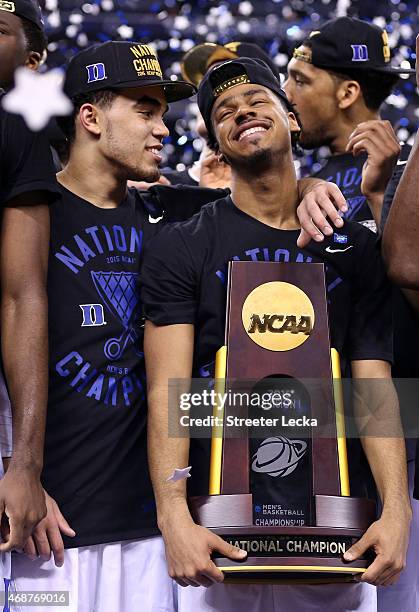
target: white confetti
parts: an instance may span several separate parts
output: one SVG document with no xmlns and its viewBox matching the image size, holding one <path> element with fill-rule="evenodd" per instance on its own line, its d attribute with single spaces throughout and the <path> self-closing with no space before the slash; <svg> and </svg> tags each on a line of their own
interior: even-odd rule
<svg viewBox="0 0 419 612">
<path fill-rule="evenodd" d="M 124 25 L 119 26 L 117 30 L 120 37 L 124 39 L 128 39 L 133 37 L 134 33 L 134 29 L 131 27 L 127 25 L 123 24 Z"/>
<path fill-rule="evenodd" d="M 72 103 L 62 90 L 63 82 L 63 72 L 59 69 L 55 69 L 43 74 L 39 74 L 27 68 L 19 67 L 15 73 L 15 86 L 3 99 L 2 104 L 4 109 L 11 113 L 21 115 L 30 129 L 34 131 L 40 131 L 46 126 L 51 118 L 57 115 L 61 116 L 70 114 L 73 107 Z"/>
<path fill-rule="evenodd" d="M 251 15 L 253 11 L 253 7 L 252 3 L 247 0 L 239 3 L 238 9 L 239 13 L 245 16 L 247 16 Z"/>
<path fill-rule="evenodd" d="M 181 469 L 176 468 L 173 473 L 167 480 L 167 482 L 176 482 L 191 477 L 190 471 L 192 466 L 191 466 Z"/>
</svg>

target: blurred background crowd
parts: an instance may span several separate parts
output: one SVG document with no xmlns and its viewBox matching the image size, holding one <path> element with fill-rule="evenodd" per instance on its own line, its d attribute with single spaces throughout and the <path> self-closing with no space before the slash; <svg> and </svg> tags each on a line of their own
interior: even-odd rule
<svg viewBox="0 0 419 612">
<path fill-rule="evenodd" d="M 171 79 L 181 78 L 180 65 L 183 55 L 195 45 L 204 42 L 217 42 L 223 44 L 232 41 L 246 41 L 256 43 L 268 53 L 283 74 L 293 50 L 309 32 L 328 19 L 346 15 L 371 21 L 388 30 L 391 49 L 395 49 L 394 61 L 397 66 L 407 61 L 414 68 L 415 56 L 415 36 L 419 29 L 419 3 L 415 0 L 260 0 L 252 2 L 248 0 L 195 0 L 41 0 L 49 43 L 46 67 L 50 68 L 63 65 L 75 52 L 96 42 L 111 40 L 133 40 L 152 44 L 157 51 L 164 71 Z M 195 130 L 195 102 L 186 102 L 173 105 L 167 120 L 171 134 L 166 143 L 162 167 L 168 166 L 181 171 L 198 158 L 203 145 Z M 382 117 L 390 120 L 400 140 L 410 143 L 419 121 L 419 107 L 414 77 L 402 78 L 382 109 Z M 302 175 L 317 171 L 329 151 L 324 148 L 298 157 L 296 163 Z"/>
</svg>

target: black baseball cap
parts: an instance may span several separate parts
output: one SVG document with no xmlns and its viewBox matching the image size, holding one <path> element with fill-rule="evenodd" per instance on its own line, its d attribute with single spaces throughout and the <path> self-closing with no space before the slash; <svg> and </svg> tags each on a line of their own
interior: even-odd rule
<svg viewBox="0 0 419 612">
<path fill-rule="evenodd" d="M 308 38 L 311 50 L 307 52 L 300 48 L 294 49 L 293 58 L 308 62 L 319 68 L 334 70 L 356 69 L 373 71 L 390 74 L 413 74 L 416 70 L 409 68 L 394 67 L 390 65 L 391 55 L 387 32 L 374 24 L 354 18 L 346 17 L 342 17 L 325 22 L 318 30 L 311 32 Z"/>
<path fill-rule="evenodd" d="M 283 102 L 286 108 L 290 112 L 294 112 L 293 108 L 280 84 L 279 78 L 277 78 L 268 65 L 262 60 L 250 58 L 241 58 L 239 59 L 227 61 L 207 72 L 199 85 L 197 98 L 198 106 L 204 120 L 209 136 L 214 138 L 214 134 L 211 121 L 211 114 L 214 103 L 219 96 L 226 91 L 238 85 L 249 83 L 262 85 L 275 93 Z"/>
<path fill-rule="evenodd" d="M 224 45 L 212 43 L 204 43 L 196 46 L 186 53 L 181 64 L 181 69 L 182 75 L 185 80 L 198 86 L 210 66 L 217 62 L 244 57 L 263 60 L 271 69 L 274 74 L 278 76 L 278 70 L 271 58 L 262 48 L 255 44 L 246 42 L 231 42 Z"/>
<path fill-rule="evenodd" d="M 12 1 L 0 0 L 0 16 L 2 11 L 16 15 L 18 17 L 27 19 L 36 25 L 39 29 L 44 30 L 44 24 L 39 4 L 35 1 L 29 0 L 14 0 Z"/>
<path fill-rule="evenodd" d="M 80 94 L 92 92 L 104 89 L 117 89 L 156 85 L 163 86 L 167 102 L 172 102 L 190 97 L 196 92 L 195 86 L 183 81 L 174 81 L 163 78 L 162 71 L 156 53 L 149 45 L 145 44 L 122 41 L 109 41 L 88 48 L 76 54 L 70 61 L 67 68 L 64 90 L 70 98 Z"/>
</svg>

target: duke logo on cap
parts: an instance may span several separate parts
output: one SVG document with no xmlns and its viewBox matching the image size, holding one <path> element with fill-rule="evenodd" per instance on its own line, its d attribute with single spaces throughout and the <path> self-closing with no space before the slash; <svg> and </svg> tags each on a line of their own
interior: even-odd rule
<svg viewBox="0 0 419 612">
<path fill-rule="evenodd" d="M 88 74 L 88 83 L 104 80 L 107 78 L 105 65 L 102 63 L 98 63 L 85 66 Z"/>
<path fill-rule="evenodd" d="M 304 42 L 293 53 L 293 58 L 310 63 L 319 68 L 333 70 L 357 69 L 390 74 L 413 74 L 416 70 L 405 67 L 395 67 L 390 64 L 391 54 L 387 32 L 374 24 L 354 18 L 344 16 L 328 21 L 318 29 L 310 33 L 307 46 Z"/>
<path fill-rule="evenodd" d="M 140 87 L 161 86 L 164 90 L 167 103 L 193 96 L 195 89 L 191 84 L 180 81 L 167 80 L 163 78 L 162 71 L 156 53 L 149 45 L 122 41 L 110 41 L 105 43 L 95 45 L 76 54 L 68 64 L 64 88 L 67 95 L 72 98 L 78 95 L 105 89 L 126 89 Z"/>
</svg>

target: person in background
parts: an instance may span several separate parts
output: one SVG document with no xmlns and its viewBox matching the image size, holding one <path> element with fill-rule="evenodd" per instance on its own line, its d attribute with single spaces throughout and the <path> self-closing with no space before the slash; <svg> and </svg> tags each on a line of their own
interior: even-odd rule
<svg viewBox="0 0 419 612">
<path fill-rule="evenodd" d="M 322 146 L 330 147 L 331 154 L 321 169 L 314 176 L 335 182 L 341 189 L 347 201 L 348 209 L 343 216 L 347 219 L 360 222 L 375 231 L 377 226 L 374 211 L 382 206 L 383 195 L 400 153 L 400 146 L 390 122 L 380 119 L 380 107 L 397 83 L 401 73 L 412 73 L 411 69 L 395 68 L 390 63 L 391 57 L 387 33 L 375 25 L 351 17 L 341 17 L 327 22 L 311 33 L 295 51 L 288 65 L 288 77 L 284 84 L 284 88 L 303 125 L 299 145 L 306 149 L 316 149 Z M 369 166 L 368 174 L 362 181 L 362 169 L 365 163 Z M 332 234 L 332 227 L 327 227 L 326 234 Z"/>
</svg>

